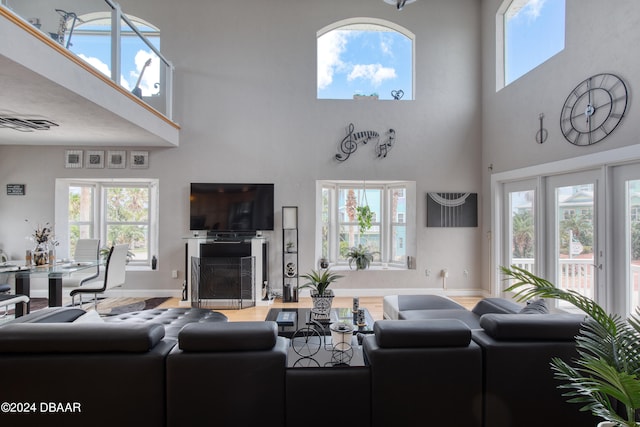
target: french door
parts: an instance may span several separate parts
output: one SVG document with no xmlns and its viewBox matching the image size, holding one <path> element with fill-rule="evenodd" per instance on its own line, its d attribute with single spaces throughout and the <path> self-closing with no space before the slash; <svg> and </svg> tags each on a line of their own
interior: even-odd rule
<svg viewBox="0 0 640 427">
<path fill-rule="evenodd" d="M 530 179 L 521 181 L 506 183 L 503 188 L 502 200 L 504 201 L 502 216 L 505 221 L 502 236 L 502 245 L 505 249 L 502 253 L 501 264 L 507 266 L 515 265 L 537 275 L 540 267 L 537 244 L 539 240 L 538 232 L 540 228 L 540 222 L 538 212 L 538 179 Z"/>
<path fill-rule="evenodd" d="M 611 309 L 625 317 L 634 312 L 640 304 L 640 163 L 612 167 L 610 190 L 612 195 L 612 231 L 611 236 L 612 268 L 608 278 Z"/>
<path fill-rule="evenodd" d="M 601 169 L 582 172 L 545 177 L 546 206 L 545 211 L 547 226 L 545 244 L 547 278 L 560 288 L 577 292 L 592 299 L 602 299 L 607 295 L 597 285 L 602 282 L 601 278 L 604 265 L 604 251 L 601 243 L 600 230 L 604 230 L 605 207 L 601 197 L 603 181 Z M 555 301 L 559 307 L 570 310 L 574 307 L 568 303 Z"/>
</svg>

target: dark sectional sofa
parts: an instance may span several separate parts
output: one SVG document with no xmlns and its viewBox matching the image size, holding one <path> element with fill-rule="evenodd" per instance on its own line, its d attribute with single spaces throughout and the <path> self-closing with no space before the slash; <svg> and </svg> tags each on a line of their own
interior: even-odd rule
<svg viewBox="0 0 640 427">
<path fill-rule="evenodd" d="M 366 366 L 338 368 L 287 368 L 288 339 L 277 336 L 277 325 L 272 322 L 232 322 L 198 309 L 169 309 L 181 311 L 133 314 L 106 322 L 79 322 L 83 310 L 65 308 L 37 312 L 0 327 L 0 366 L 4 366 L 0 402 L 13 403 L 15 411 L 0 411 L 0 423 L 13 426 L 65 425 L 70 426 L 187 426 L 211 423 L 220 426 L 324 426 L 331 424 L 369 426 L 428 425 L 439 426 L 482 427 L 558 425 L 595 426 L 598 421 L 561 396 L 549 365 L 551 356 L 570 358 L 576 356 L 574 338 L 584 318 L 579 315 L 502 313 L 505 307 L 515 308 L 510 301 L 490 300 L 466 314 L 443 299 L 430 298 L 431 304 L 441 305 L 439 315 L 419 319 L 377 321 L 372 335 L 361 337 Z M 477 329 L 454 315 L 469 316 L 470 312 L 477 316 Z M 35 413 L 24 414 L 25 404 L 36 403 Z M 80 411 L 74 411 L 74 404 L 79 404 Z"/>
</svg>

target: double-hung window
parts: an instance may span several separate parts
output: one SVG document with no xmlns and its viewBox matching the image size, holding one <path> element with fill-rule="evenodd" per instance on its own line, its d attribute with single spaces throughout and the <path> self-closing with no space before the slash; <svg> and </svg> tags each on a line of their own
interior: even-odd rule
<svg viewBox="0 0 640 427">
<path fill-rule="evenodd" d="M 378 181 L 374 182 L 352 181 L 319 181 L 318 186 L 319 220 L 317 225 L 320 243 L 318 249 L 321 258 L 326 258 L 334 266 L 348 266 L 348 260 L 346 254 L 351 247 L 362 245 L 374 254 L 372 268 L 407 268 L 408 257 L 413 255 L 415 250 L 415 231 L 415 183 L 406 181 Z M 358 217 L 358 208 L 368 206 L 371 212 L 370 227 L 363 229 Z"/>
<path fill-rule="evenodd" d="M 153 179 L 135 180 L 78 180 L 58 179 L 56 186 L 56 235 L 61 244 L 59 257 L 72 257 L 78 238 L 100 238 L 102 248 L 124 243 L 129 244 L 129 250 L 132 255 L 128 265 L 149 266 L 153 255 L 157 253 L 158 219 L 158 181 Z"/>
</svg>

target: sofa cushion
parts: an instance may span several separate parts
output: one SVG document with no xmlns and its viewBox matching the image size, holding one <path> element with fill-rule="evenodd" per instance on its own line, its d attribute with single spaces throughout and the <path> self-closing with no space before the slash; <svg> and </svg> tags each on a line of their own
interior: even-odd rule
<svg viewBox="0 0 640 427">
<path fill-rule="evenodd" d="M 277 323 L 270 321 L 256 321 L 254 322 L 192 323 L 184 326 L 178 337 L 178 344 L 180 349 L 187 352 L 214 352 L 237 351 L 253 351 L 270 350 L 275 346 L 277 338 Z"/>
<path fill-rule="evenodd" d="M 444 319 L 456 319 L 461 321 L 472 329 L 480 329 L 479 317 L 474 313 L 465 309 L 461 310 L 457 309 L 426 310 L 413 310 L 403 311 L 399 313 L 399 319 L 404 320 L 421 320 Z"/>
<path fill-rule="evenodd" d="M 7 323 L 57 323 L 72 322 L 79 317 L 86 313 L 84 309 L 72 307 L 49 307 L 35 311 L 26 315 L 16 318 Z"/>
<path fill-rule="evenodd" d="M 544 341 L 573 341 L 585 319 L 585 315 L 573 314 L 485 314 L 480 319 L 480 326 L 484 329 L 485 333 L 496 340 L 511 341 L 543 340 Z"/>
<path fill-rule="evenodd" d="M 447 297 L 436 295 L 398 295 L 398 306 L 400 311 L 423 309 L 430 309 L 434 310 L 441 309 L 458 309 L 465 310 L 465 307 Z"/>
<path fill-rule="evenodd" d="M 455 319 L 438 319 L 426 321 L 422 320 L 410 321 L 383 320 L 374 322 L 374 332 L 377 344 L 380 348 L 418 348 L 441 347 L 467 347 L 471 339 L 471 332 L 468 326 L 459 320 Z"/>
<path fill-rule="evenodd" d="M 484 298 L 477 303 L 471 311 L 479 317 L 485 314 L 492 313 L 503 313 L 501 314 L 517 313 L 521 310 L 523 306 L 504 298 Z"/>
<path fill-rule="evenodd" d="M 537 300 L 531 300 L 527 301 L 526 305 L 518 312 L 521 314 L 548 314 L 549 310 L 544 299 L 539 299 Z"/>
<path fill-rule="evenodd" d="M 0 353 L 91 353 L 114 352 L 134 353 L 147 352 L 158 344 L 164 336 L 164 328 L 157 324 L 137 324 L 125 325 L 102 323 L 17 323 L 0 326 Z"/>
</svg>

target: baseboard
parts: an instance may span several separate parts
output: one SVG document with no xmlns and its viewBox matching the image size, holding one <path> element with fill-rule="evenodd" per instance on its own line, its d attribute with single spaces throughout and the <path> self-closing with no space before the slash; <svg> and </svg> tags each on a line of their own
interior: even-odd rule
<svg viewBox="0 0 640 427">
<path fill-rule="evenodd" d="M 347 289 L 343 288 L 339 289 L 333 288 L 335 296 L 376 296 L 399 295 L 432 295 L 455 296 L 484 297 L 488 297 L 492 295 L 487 291 L 482 289 L 451 289 L 429 288 L 401 288 L 351 289 Z"/>
</svg>

